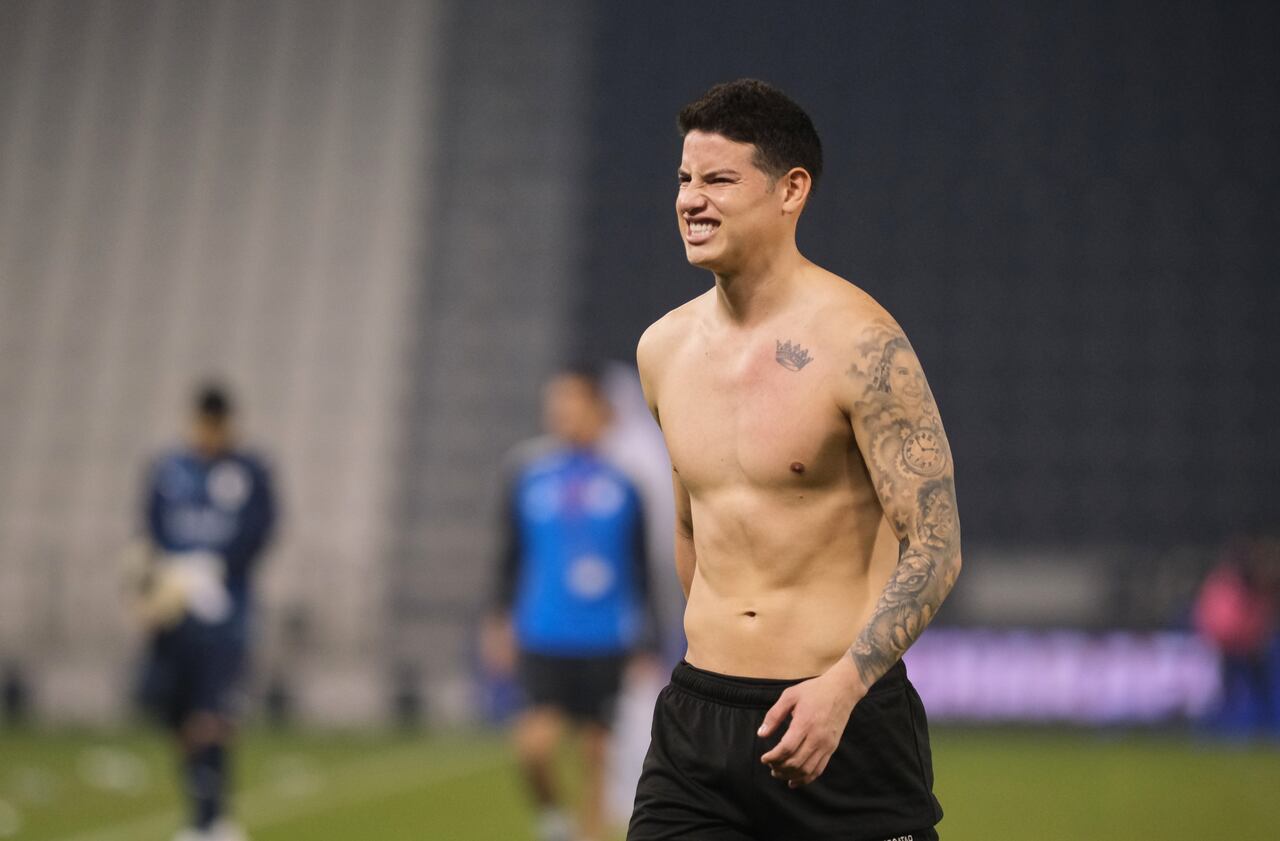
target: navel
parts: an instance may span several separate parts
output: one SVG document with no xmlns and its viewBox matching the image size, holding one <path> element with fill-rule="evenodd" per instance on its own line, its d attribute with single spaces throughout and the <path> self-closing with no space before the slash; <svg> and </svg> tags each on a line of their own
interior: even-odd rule
<svg viewBox="0 0 1280 841">
<path fill-rule="evenodd" d="M 743 612 L 743 616 L 750 618 L 755 618 L 757 615 L 756 611 L 749 610 Z"/>
<path fill-rule="evenodd" d="M 794 473 L 798 475 L 804 473 L 805 469 L 805 465 L 801 462 L 792 462 L 790 466 L 790 470 Z"/>
</svg>

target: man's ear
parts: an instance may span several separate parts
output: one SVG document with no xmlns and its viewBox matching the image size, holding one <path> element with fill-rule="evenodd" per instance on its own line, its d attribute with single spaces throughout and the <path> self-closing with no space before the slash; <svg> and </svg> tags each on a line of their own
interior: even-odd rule
<svg viewBox="0 0 1280 841">
<path fill-rule="evenodd" d="M 812 189 L 812 178 L 809 172 L 801 167 L 795 167 L 790 170 L 778 181 L 783 193 L 782 209 L 784 214 L 796 214 L 802 210 Z"/>
</svg>

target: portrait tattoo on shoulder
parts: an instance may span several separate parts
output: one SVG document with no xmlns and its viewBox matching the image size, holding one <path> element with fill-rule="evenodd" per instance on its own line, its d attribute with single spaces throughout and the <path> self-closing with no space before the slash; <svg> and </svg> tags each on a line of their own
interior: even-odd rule
<svg viewBox="0 0 1280 841">
<path fill-rule="evenodd" d="M 814 360 L 808 351 L 797 343 L 793 343 L 789 340 L 784 341 L 780 339 L 776 341 L 776 350 L 775 357 L 777 362 L 785 368 L 792 371 L 798 371 Z"/>
<path fill-rule="evenodd" d="M 959 570 L 960 534 L 950 449 L 934 399 L 914 350 L 896 324 L 883 319 L 865 329 L 846 375 L 854 383 L 853 423 L 866 466 L 886 515 L 901 543 L 900 559 L 869 621 L 849 651 L 867 687 L 895 663 L 930 622 L 956 580 Z"/>
</svg>

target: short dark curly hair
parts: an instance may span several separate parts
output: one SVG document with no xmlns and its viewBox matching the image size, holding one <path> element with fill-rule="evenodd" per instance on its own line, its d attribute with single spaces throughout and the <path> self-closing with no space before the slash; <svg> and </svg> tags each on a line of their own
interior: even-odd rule
<svg viewBox="0 0 1280 841">
<path fill-rule="evenodd" d="M 213 421 L 223 421 L 231 417 L 234 412 L 234 403 L 230 393 L 226 386 L 219 382 L 211 380 L 201 384 L 197 389 L 194 398 L 194 406 L 196 414 L 205 419 Z"/>
<path fill-rule="evenodd" d="M 713 86 L 702 97 L 680 109 L 676 124 L 682 137 L 693 131 L 719 134 L 738 142 L 753 144 L 756 148 L 755 164 L 776 179 L 794 167 L 802 167 L 809 173 L 815 188 L 821 175 L 823 162 L 821 142 L 811 119 L 801 107 L 775 87 L 756 79 L 741 79 Z"/>
</svg>

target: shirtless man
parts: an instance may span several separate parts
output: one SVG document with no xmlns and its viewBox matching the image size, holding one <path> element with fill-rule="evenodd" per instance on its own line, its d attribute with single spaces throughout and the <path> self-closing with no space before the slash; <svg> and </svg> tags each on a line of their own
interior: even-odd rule
<svg viewBox="0 0 1280 841">
<path fill-rule="evenodd" d="M 821 171 L 821 146 L 810 119 L 794 102 L 763 82 L 743 80 L 715 87 L 679 113 L 684 142 L 675 211 L 689 262 L 714 273 L 715 286 L 652 324 L 639 341 L 637 357 L 647 401 L 665 436 L 672 463 L 676 506 L 676 566 L 686 597 L 687 655 L 660 696 L 628 840 L 777 841 L 932 839 L 942 812 L 933 796 L 926 717 L 899 659 L 937 612 L 961 569 L 960 538 L 949 445 L 919 361 L 896 321 L 866 293 L 805 259 L 796 247 L 796 225 Z"/>
</svg>

